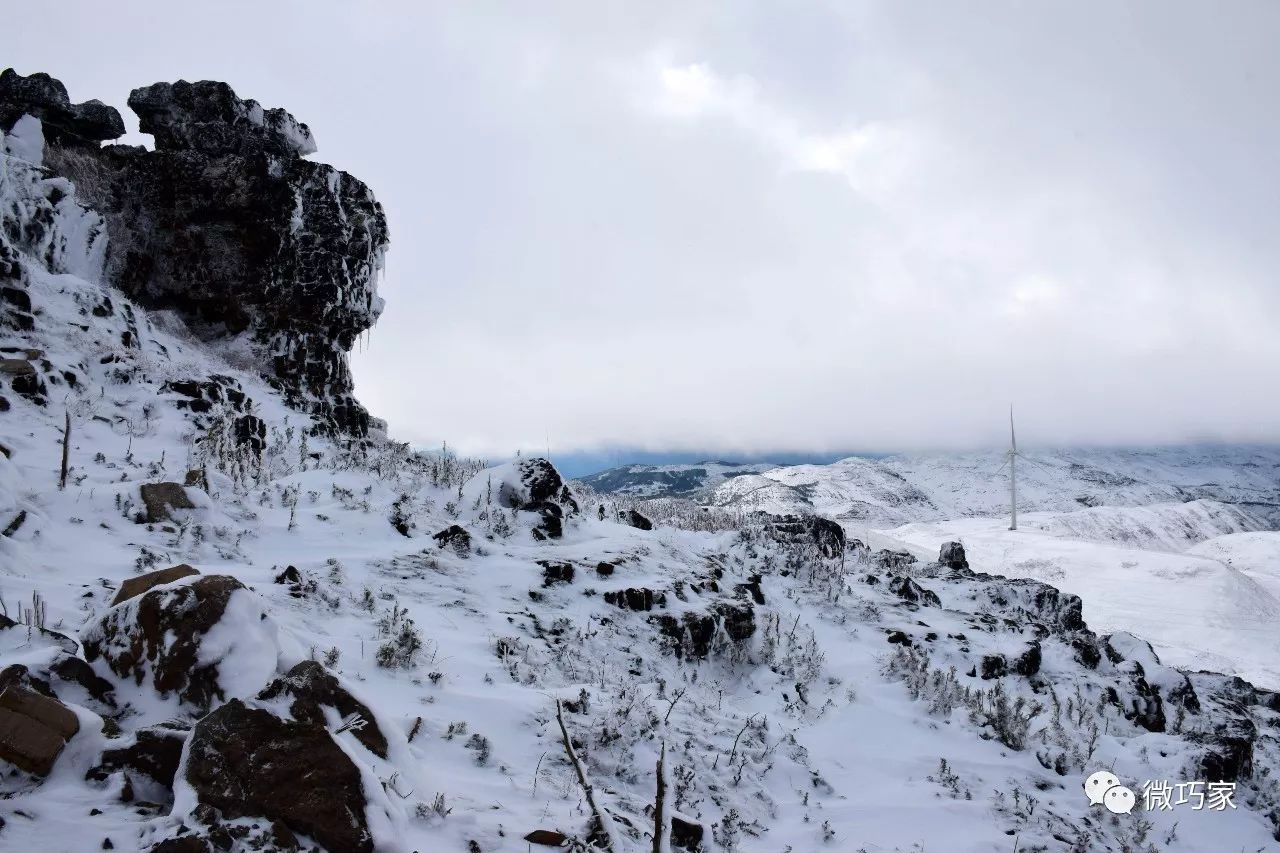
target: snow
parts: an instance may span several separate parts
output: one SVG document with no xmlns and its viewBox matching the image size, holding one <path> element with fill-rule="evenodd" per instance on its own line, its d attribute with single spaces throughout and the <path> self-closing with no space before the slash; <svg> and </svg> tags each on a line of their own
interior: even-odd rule
<svg viewBox="0 0 1280 853">
<path fill-rule="evenodd" d="M 73 371 L 78 383 L 53 385 L 47 407 L 9 393 L 0 458 L 0 524 L 25 509 L 29 520 L 11 537 L 0 537 L 0 599 L 11 605 L 44 596 L 50 628 L 73 637 L 107 612 L 119 582 L 139 572 L 187 562 L 206 574 L 230 574 L 245 584 L 202 646 L 229 694 L 247 696 L 304 657 L 322 659 L 373 713 L 389 744 L 388 759 L 378 759 L 345 733 L 334 737 L 361 772 L 378 850 L 528 851 L 522 836 L 539 827 L 582 835 L 589 817 L 555 723 L 555 699 L 583 704 L 564 716 L 598 796 L 619 825 L 619 853 L 646 850 L 659 739 L 666 736 L 673 808 L 723 837 L 732 825 L 739 853 L 857 849 L 956 851 L 1063 850 L 1077 831 L 1088 850 L 1134 849 L 1143 818 L 1158 849 L 1181 853 L 1276 849 L 1266 810 L 1280 763 L 1274 742 L 1259 739 L 1254 762 L 1263 770 L 1238 810 L 1155 812 L 1116 820 L 1089 808 L 1080 786 L 1091 769 L 1110 768 L 1136 791 L 1146 779 L 1188 780 L 1196 751 L 1186 738 L 1141 730 L 1100 699 L 1122 673 L 1104 660 L 1096 671 L 1079 666 L 1061 640 L 1045 638 L 1042 676 L 1064 702 L 1077 690 L 1099 733 L 1095 751 L 1060 777 L 1036 758 L 1054 739 L 1046 710 L 1027 749 L 1006 747 L 962 705 L 938 711 L 910 694 L 885 635 L 899 630 L 973 691 L 993 686 L 967 671 L 982 654 L 1015 652 L 1030 641 L 1029 626 L 978 629 L 983 583 L 916 577 L 944 606 L 914 609 L 865 579 L 873 565 L 799 557 L 747 531 L 640 530 L 598 519 L 587 492 L 561 540 L 534 541 L 531 515 L 499 533 L 497 494 L 516 479 L 514 462 L 489 469 L 375 440 L 363 455 L 302 431 L 309 424 L 259 375 L 247 341 L 218 352 L 196 345 L 173 316 L 160 323 L 99 280 L 105 237 L 90 238 L 92 215 L 67 198 L 51 204 L 44 174 L 7 156 L 0 171 L 0 212 L 17 219 L 56 206 L 56 230 L 83 238 L 23 248 L 26 287 L 41 309 L 35 330 L 6 338 L 43 351 L 54 376 Z M 975 485 L 978 461 L 844 461 L 833 478 L 803 467 L 732 476 L 716 494 L 802 496 L 799 507 L 876 509 L 841 519 L 878 547 L 897 543 L 931 559 L 943 540 L 963 539 L 975 570 L 1044 579 L 1084 597 L 1085 618 L 1134 659 L 1167 691 L 1177 673 L 1166 665 L 1209 666 L 1275 684 L 1277 670 L 1276 534 L 1252 532 L 1256 517 L 1209 498 L 1180 504 L 1190 483 L 1221 483 L 1219 498 L 1267 494 L 1266 479 L 1275 456 L 1266 450 L 1128 457 L 1138 483 L 1080 489 L 1136 502 L 1142 510 L 1087 509 L 1029 483 L 1027 500 L 1054 512 L 1027 514 L 1015 535 L 1001 518 L 963 517 L 984 509 L 999 515 L 1003 484 Z M 101 787 L 84 777 L 108 742 L 87 699 L 73 706 L 83 726 L 44 783 L 8 776 L 0 803 L 4 849 L 93 850 L 109 837 L 118 851 L 146 850 L 193 810 L 197 797 L 179 774 L 173 810 L 156 812 L 120 802 L 118 776 Z M 165 380 L 216 375 L 237 379 L 271 429 L 261 467 L 215 452 L 204 427 L 160 389 Z M 740 645 L 722 639 L 706 660 L 677 659 L 649 618 L 708 610 L 757 573 L 766 603 L 755 607 L 756 634 Z M 209 473 L 209 492 L 191 491 L 198 508 L 166 524 L 137 523 L 137 487 L 203 466 Z M 405 669 L 377 665 L 387 620 L 403 610 L 424 644 Z M 0 631 L 0 665 L 46 663 L 58 649 L 52 638 Z M 606 604 L 602 594 L 631 586 L 666 592 L 668 607 L 647 615 Z M 137 689 L 125 727 L 190 712 Z M 437 547 L 430 535 L 456 522 L 471 531 L 476 545 L 468 554 Z M 56 489 L 64 403 L 73 420 L 69 487 Z M 541 560 L 571 563 L 574 582 L 545 586 Z M 1023 677 L 998 682 L 1029 700 L 1049 702 Z M 397 501 L 414 521 L 408 537 L 388 523 Z M 274 580 L 289 565 L 305 578 L 298 593 Z M 1085 730 L 1063 723 L 1071 749 L 1081 749 Z M 106 294 L 115 307 L 106 317 L 90 314 Z M 133 328 L 139 347 L 121 347 L 121 332 Z M 956 775 L 953 791 L 939 769 L 941 758 Z M 937 515 L 898 527 L 903 513 Z"/>
<path fill-rule="evenodd" d="M 1007 519 L 966 519 L 946 522 L 916 523 L 881 531 L 877 546 L 901 545 L 920 555 L 935 554 L 943 541 L 962 541 L 971 563 L 988 572 L 1044 581 L 1083 598 L 1085 621 L 1100 632 L 1131 631 L 1153 644 L 1164 661 L 1182 667 L 1236 674 L 1264 687 L 1280 690 L 1280 596 L 1245 573 L 1221 561 L 1195 553 L 1171 553 L 1056 535 L 1036 527 L 1070 529 L 1071 523 L 1058 524 L 1056 514 L 1033 514 L 1020 519 L 1019 531 L 1009 531 Z"/>
<path fill-rule="evenodd" d="M 38 167 L 43 166 L 44 141 L 42 123 L 38 118 L 30 115 L 23 115 L 14 124 L 7 135 L 3 136 L 3 153 L 25 161 L 31 165 Z"/>
</svg>

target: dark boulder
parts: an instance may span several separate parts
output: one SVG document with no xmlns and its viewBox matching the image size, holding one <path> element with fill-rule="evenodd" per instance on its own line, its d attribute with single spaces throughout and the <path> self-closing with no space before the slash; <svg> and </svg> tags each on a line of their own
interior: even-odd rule
<svg viewBox="0 0 1280 853">
<path fill-rule="evenodd" d="M 775 540 L 786 544 L 813 547 L 824 557 L 833 558 L 843 554 L 846 540 L 844 530 L 838 523 L 819 516 L 782 515 L 784 516 L 765 516 L 765 531 Z"/>
<path fill-rule="evenodd" d="M 613 575 L 617 564 L 602 561 L 597 564 L 596 568 L 597 574 L 601 577 L 608 577 Z"/>
<path fill-rule="evenodd" d="M 192 734 L 185 774 L 200 803 L 217 810 L 223 819 L 254 818 L 281 822 L 293 833 L 309 836 L 331 852 L 372 853 L 374 847 L 365 811 L 365 794 L 359 769 L 322 725 L 281 719 L 268 711 L 250 707 L 234 699 L 198 721 Z"/>
<path fill-rule="evenodd" d="M 726 638 L 733 643 L 744 642 L 754 635 L 756 628 L 753 608 L 749 604 L 725 601 L 715 604 L 707 612 L 689 611 L 680 616 L 666 615 L 651 617 L 656 620 L 662 633 L 673 641 L 673 649 L 678 657 L 705 658 L 710 652 L 718 632 L 723 630 Z"/>
<path fill-rule="evenodd" d="M 872 560 L 879 567 L 889 570 L 904 570 L 917 562 L 916 558 L 908 552 L 883 549 L 873 555 Z"/>
<path fill-rule="evenodd" d="M 645 516 L 633 508 L 627 510 L 618 512 L 618 519 L 623 523 L 632 527 L 645 531 L 649 531 L 653 529 L 653 523 Z"/>
<path fill-rule="evenodd" d="M 323 707 L 332 708 L 343 720 L 357 716 L 365 723 L 351 730 L 355 738 L 371 752 L 381 758 L 387 758 L 387 742 L 368 706 L 353 697 L 339 681 L 318 662 L 307 660 L 296 665 L 284 676 L 276 680 L 259 694 L 260 699 L 269 700 L 285 697 L 292 699 L 289 709 L 295 720 L 321 727 L 327 725 Z"/>
<path fill-rule="evenodd" d="M 547 459 L 533 458 L 518 461 L 515 465 L 515 477 L 500 485 L 498 499 L 502 505 L 519 510 L 539 513 L 542 521 L 532 529 L 536 539 L 554 539 L 563 536 L 563 519 L 579 513 L 579 506 L 571 491 L 555 467 Z"/>
<path fill-rule="evenodd" d="M 890 578 L 888 585 L 889 590 L 907 603 L 922 606 L 941 606 L 941 601 L 937 594 L 932 591 L 922 587 L 908 576 Z"/>
<path fill-rule="evenodd" d="M 246 449 L 256 457 L 260 457 L 266 448 L 267 432 L 266 424 L 264 420 L 254 415 L 247 414 L 237 417 L 232 423 L 232 434 L 235 441 L 238 445 Z"/>
<path fill-rule="evenodd" d="M 670 827 L 670 839 L 672 847 L 692 853 L 700 853 L 703 849 L 704 827 L 700 824 L 676 815 L 672 815 Z"/>
<path fill-rule="evenodd" d="M 144 593 L 156 586 L 171 583 L 186 577 L 199 575 L 199 571 L 187 564 L 181 564 L 169 568 L 155 571 L 126 579 L 121 585 L 111 603 L 114 606 Z"/>
<path fill-rule="evenodd" d="M 433 539 L 440 548 L 448 547 L 460 554 L 470 553 L 471 547 L 471 536 L 465 529 L 455 524 L 433 535 Z"/>
<path fill-rule="evenodd" d="M 128 784 L 128 788 L 135 796 L 147 801 L 159 803 L 172 803 L 174 783 L 189 730 L 168 725 L 159 725 L 140 729 L 133 734 L 131 743 L 104 751 L 98 764 L 88 771 L 86 778 L 95 781 L 104 781 L 116 772 L 124 772 Z"/>
<path fill-rule="evenodd" d="M 1010 669 L 1016 674 L 1029 677 L 1038 673 L 1042 662 L 1042 651 L 1040 641 L 1032 640 L 1026 651 L 1014 659 Z"/>
<path fill-rule="evenodd" d="M 605 602 L 621 608 L 637 611 L 649 611 L 656 607 L 666 607 L 666 597 L 665 593 L 647 588 L 626 588 L 626 589 L 607 591 L 602 595 Z"/>
<path fill-rule="evenodd" d="M 939 562 L 943 567 L 954 570 L 968 570 L 969 566 L 963 545 L 958 542 L 952 541 L 944 543 L 940 549 Z"/>
<path fill-rule="evenodd" d="M 556 584 L 567 584 L 572 583 L 575 574 L 574 565 L 565 562 L 546 560 L 540 560 L 537 564 L 543 568 L 543 587 L 549 587 Z"/>
</svg>

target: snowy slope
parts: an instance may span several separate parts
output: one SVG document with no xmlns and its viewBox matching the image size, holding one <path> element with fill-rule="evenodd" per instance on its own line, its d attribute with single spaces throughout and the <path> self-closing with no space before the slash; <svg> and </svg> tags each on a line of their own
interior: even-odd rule
<svg viewBox="0 0 1280 853">
<path fill-rule="evenodd" d="M 649 850 L 659 751 L 666 745 L 669 808 L 704 830 L 707 851 L 912 850 L 980 851 L 1265 850 L 1280 832 L 1280 746 L 1264 733 L 1280 721 L 1273 696 L 1208 675 L 1186 679 L 1128 636 L 1097 637 L 1076 619 L 1079 603 L 1051 589 L 929 564 L 908 579 L 857 550 L 835 560 L 773 541 L 757 526 L 715 533 L 620 526 L 584 492 L 563 519 L 563 537 L 536 538 L 547 516 L 502 504 L 522 461 L 486 470 L 466 461 L 418 453 L 376 434 L 361 442 L 309 431 L 314 418 L 289 408 L 244 351 L 233 365 L 186 334 L 179 317 L 153 317 L 101 278 L 97 219 L 75 203 L 71 185 L 11 157 L 0 157 L 0 212 L 24 234 L 35 220 L 51 224 L 49 241 L 16 247 L 20 289 L 31 298 L 31 329 L 6 327 L 2 346 L 35 362 L 46 393 L 27 396 L 6 376 L 0 424 L 0 596 L 11 616 L 42 599 L 45 626 L 80 648 L 134 605 L 110 603 L 124 581 L 180 562 L 245 584 L 205 643 L 224 696 L 284 711 L 257 696 L 264 683 L 304 659 L 320 660 L 364 704 L 389 747 L 377 757 L 333 716 L 325 731 L 357 768 L 377 851 L 531 851 L 524 834 L 541 827 L 585 839 L 591 814 L 561 737 L 555 702 L 613 829 L 615 853 Z M 142 679 L 112 678 L 116 708 L 58 683 L 80 726 L 46 780 L 8 768 L 0 780 L 0 847 L 6 850 L 142 850 L 202 826 L 196 792 L 183 773 L 151 803 L 126 793 L 122 771 L 87 779 L 104 750 L 160 719 L 189 725 L 208 718 Z M 1109 814 L 1088 803 L 1080 788 L 1087 773 L 1108 767 L 1137 791 L 1145 779 L 1201 779 L 1206 752 L 1230 743 L 1222 731 L 1253 725 L 1249 769 L 1239 767 L 1237 809 Z M 210 381 L 220 376 L 246 394 L 267 432 L 260 460 L 225 440 L 228 410 L 193 411 L 169 381 Z M 1271 616 L 1256 587 L 1205 571 L 1208 560 L 1183 556 L 1178 581 L 1156 604 L 1177 608 L 1186 597 L 1252 596 L 1260 625 Z M 1052 559 L 1078 543 L 1031 530 L 1037 546 L 1012 560 L 977 527 L 964 531 L 975 570 L 1019 572 L 1019 560 Z M 55 635 L 21 625 L 0 630 L 0 666 L 39 668 L 65 653 Z M 195 468 L 206 480 L 185 490 L 194 506 L 159 522 L 139 521 L 141 484 L 182 480 Z M 983 677 L 990 661 L 1020 658 L 1038 649 L 1034 671 Z M 608 599 L 629 589 L 661 598 L 649 612 L 625 608 Z M 57 488 L 64 416 L 72 418 L 68 487 Z M 923 526 L 894 533 L 936 557 L 935 532 Z M 1134 715 L 1139 700 L 1169 709 L 1157 731 Z M 457 524 L 470 533 L 471 546 L 446 547 L 431 537 Z M 1154 619 L 1134 594 L 1128 596 L 1138 628 Z M 158 598 L 179 602 L 186 578 L 162 589 Z M 395 645 L 407 630 L 422 646 Z M 404 658 L 380 656 L 389 642 Z M 1090 590 L 1111 595 L 1101 576 Z M 712 627 L 699 647 L 694 628 Z"/>
<path fill-rule="evenodd" d="M 1214 557 L 1204 556 L 1209 542 L 1183 554 L 1133 547 L 1130 536 L 1113 543 L 1095 532 L 1093 538 L 1076 538 L 1072 535 L 1083 526 L 1068 516 L 1036 513 L 1020 519 L 1018 531 L 1009 531 L 1005 520 L 976 519 L 915 523 L 879 532 L 886 538 L 923 555 L 936 550 L 944 541 L 962 541 L 973 562 L 989 572 L 1041 580 L 1083 597 L 1085 620 L 1102 631 L 1128 630 L 1153 644 L 1164 660 L 1176 666 L 1235 674 L 1272 689 L 1280 689 L 1280 596 L 1268 585 Z"/>
<path fill-rule="evenodd" d="M 716 489 L 710 501 L 713 505 L 779 513 L 809 511 L 839 519 L 881 526 L 964 517 L 1005 515 L 1008 511 L 1008 476 L 1002 453 L 897 456 L 875 459 L 852 457 L 827 465 L 803 465 L 776 468 L 756 476 L 735 478 Z M 1019 511 L 1066 511 L 1095 506 L 1136 506 L 1204 499 L 1237 504 L 1272 527 L 1280 522 L 1280 447 L 1225 446 L 1129 450 L 1097 450 L 1027 451 L 1018 469 Z"/>
</svg>

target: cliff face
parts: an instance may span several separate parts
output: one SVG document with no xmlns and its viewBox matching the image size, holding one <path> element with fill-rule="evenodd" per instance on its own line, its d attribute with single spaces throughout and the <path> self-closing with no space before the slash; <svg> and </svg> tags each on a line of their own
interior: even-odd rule
<svg viewBox="0 0 1280 853">
<path fill-rule="evenodd" d="M 382 310 L 375 283 L 389 239 L 384 215 L 368 186 L 343 171 L 302 158 L 316 150 L 310 130 L 282 109 L 264 109 L 254 100 L 241 100 L 224 82 L 160 83 L 134 90 L 127 101 L 139 117 L 141 130 L 155 136 L 155 149 L 98 143 L 121 135 L 125 129 L 117 111 L 99 102 L 72 105 L 62 84 L 44 74 L 23 77 L 8 69 L 0 75 L 0 129 L 8 133 L 24 114 L 40 118 L 45 139 L 44 167 L 75 182 L 79 199 L 102 214 L 110 237 L 104 273 L 110 282 L 148 308 L 176 311 L 199 338 L 215 346 L 248 342 L 261 357 L 260 369 L 291 405 L 314 416 L 324 432 L 362 436 L 369 432 L 371 417 L 354 398 L 346 353 Z"/>
</svg>

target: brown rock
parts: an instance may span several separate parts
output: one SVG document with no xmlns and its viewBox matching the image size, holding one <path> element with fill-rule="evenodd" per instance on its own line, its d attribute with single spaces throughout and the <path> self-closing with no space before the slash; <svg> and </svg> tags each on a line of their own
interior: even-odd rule
<svg viewBox="0 0 1280 853">
<path fill-rule="evenodd" d="M 281 821 L 291 832 L 312 837 L 327 850 L 371 853 L 374 849 L 365 814 L 365 798 L 360 771 L 323 726 L 284 720 L 265 710 L 251 708 L 234 699 L 203 718 L 194 728 L 186 766 L 186 780 L 192 785 L 201 803 L 219 809 L 223 818 L 261 817 L 269 821 Z"/>
<path fill-rule="evenodd" d="M 112 607 L 140 595 L 156 586 L 173 582 L 182 578 L 199 574 L 198 570 L 187 564 L 180 564 L 169 568 L 155 571 L 127 579 L 122 583 L 112 602 Z"/>
<path fill-rule="evenodd" d="M 163 695 L 176 691 L 182 701 L 207 710 L 215 699 L 225 698 L 218 681 L 218 662 L 199 663 L 200 644 L 205 633 L 221 620 L 231 595 L 245 586 L 230 576 L 210 575 L 199 577 L 189 584 L 165 590 L 153 589 L 145 593 L 129 608 L 112 608 L 82 634 L 85 658 L 92 663 L 101 657 L 116 676 L 141 684 L 149 677 L 155 689 Z"/>
<path fill-rule="evenodd" d="M 146 519 L 150 524 L 170 519 L 170 509 L 195 509 L 194 505 L 189 499 L 183 486 L 175 482 L 144 483 L 140 488 L 141 497 L 146 509 Z"/>
<path fill-rule="evenodd" d="M 527 834 L 523 839 L 529 843 L 554 847 L 562 847 L 568 840 L 567 836 L 562 833 L 552 830 L 538 829 Z"/>
<path fill-rule="evenodd" d="M 59 701 L 40 694 L 20 684 L 11 682 L 0 693 L 0 757 L 23 770 L 43 776 L 48 774 L 67 741 L 79 731 L 79 721 L 75 714 Z"/>
<path fill-rule="evenodd" d="M 27 359 L 5 358 L 0 360 L 0 373 L 11 375 L 35 375 L 36 369 L 34 365 Z"/>
</svg>

